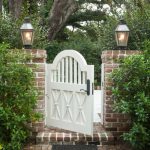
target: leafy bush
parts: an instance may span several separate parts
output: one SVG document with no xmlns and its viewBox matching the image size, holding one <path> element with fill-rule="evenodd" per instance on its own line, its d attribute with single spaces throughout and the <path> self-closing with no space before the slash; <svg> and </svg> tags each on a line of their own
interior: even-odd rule
<svg viewBox="0 0 150 150">
<path fill-rule="evenodd" d="M 22 144 L 26 139 L 28 135 L 29 131 L 27 127 L 27 122 L 31 122 L 31 120 L 33 120 L 37 119 L 39 115 L 38 114 L 34 112 L 33 108 L 35 108 L 35 106 L 38 94 L 36 89 L 34 86 L 34 75 L 31 68 L 27 67 L 26 62 L 31 58 L 19 50 L 15 49 L 16 50 L 10 50 L 8 49 L 8 45 L 4 44 L 0 44 L 0 143 L 2 148 L 3 146 L 3 150 L 21 150 Z"/>
<path fill-rule="evenodd" d="M 115 110 L 125 114 L 129 114 L 131 117 L 131 128 L 129 132 L 123 135 L 124 139 L 129 141 L 136 149 L 137 150 L 149 149 L 150 147 L 150 95 L 150 41 L 146 41 L 143 48 L 145 50 L 142 54 L 130 56 L 123 60 L 123 61 L 119 69 L 113 71 L 112 76 L 113 82 L 114 84 L 112 89 L 115 102 L 114 106 Z"/>
<path fill-rule="evenodd" d="M 4 42 L 9 44 L 11 48 L 21 48 L 23 47 L 21 38 L 20 29 L 20 28 L 24 21 L 24 18 L 21 18 L 17 20 L 15 20 L 10 16 L 9 15 L 3 16 L 0 15 L 0 43 Z M 33 47 L 33 48 L 37 47 L 40 48 L 45 48 L 46 42 L 47 44 L 47 40 L 46 36 L 47 32 L 45 28 L 46 27 L 42 27 L 39 25 L 40 19 L 38 18 L 37 20 L 36 16 L 29 16 L 32 18 L 31 23 L 33 25 L 35 32 Z"/>
<path fill-rule="evenodd" d="M 15 48 L 21 48 L 22 44 L 21 42 L 21 38 L 19 28 L 20 28 L 19 23 L 20 25 L 19 21 L 14 21 L 10 16 L 6 16 L 4 17 L 0 15 L 0 43 L 5 42 L 5 43 L 9 43 L 10 47 Z"/>
</svg>

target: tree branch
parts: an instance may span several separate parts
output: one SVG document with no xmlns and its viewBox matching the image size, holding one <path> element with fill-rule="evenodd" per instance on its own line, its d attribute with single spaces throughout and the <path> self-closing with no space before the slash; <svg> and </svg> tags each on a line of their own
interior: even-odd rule
<svg viewBox="0 0 150 150">
<path fill-rule="evenodd" d="M 53 4 L 52 8 L 50 12 L 49 23 L 48 40 L 50 41 L 54 39 L 56 36 L 56 35 L 61 29 L 65 24 L 69 17 L 77 10 L 77 6 L 74 0 L 55 0 Z"/>
<path fill-rule="evenodd" d="M 106 18 L 106 14 L 104 12 L 100 11 L 89 11 L 89 10 L 85 12 L 76 13 L 70 17 L 70 18 L 67 23 L 70 25 L 75 22 L 80 22 L 83 21 L 81 22 L 86 21 L 99 21 L 107 19 Z"/>
<path fill-rule="evenodd" d="M 2 14 L 2 12 L 3 0 L 0 0 L 0 14 Z"/>
</svg>

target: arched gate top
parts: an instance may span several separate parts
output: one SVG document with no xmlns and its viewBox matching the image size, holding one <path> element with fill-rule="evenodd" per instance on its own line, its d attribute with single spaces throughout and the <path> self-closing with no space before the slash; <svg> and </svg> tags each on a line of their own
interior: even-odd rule
<svg viewBox="0 0 150 150">
<path fill-rule="evenodd" d="M 83 56 L 78 52 L 74 50 L 63 50 L 65 51 L 60 51 L 62 52 L 58 53 L 53 62 L 53 65 L 56 66 L 57 66 L 57 65 L 63 58 L 70 57 L 74 58 L 80 65 L 81 69 L 81 70 L 85 70 L 85 69 L 87 65 L 87 63 Z"/>
</svg>

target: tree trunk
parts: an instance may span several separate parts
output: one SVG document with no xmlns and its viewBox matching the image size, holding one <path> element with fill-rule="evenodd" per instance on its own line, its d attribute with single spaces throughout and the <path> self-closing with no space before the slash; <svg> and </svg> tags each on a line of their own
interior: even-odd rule
<svg viewBox="0 0 150 150">
<path fill-rule="evenodd" d="M 3 0 L 0 0 L 0 14 L 2 14 L 2 12 Z"/>
<path fill-rule="evenodd" d="M 14 0 L 9 0 L 9 12 L 13 17 L 14 15 Z"/>
<path fill-rule="evenodd" d="M 22 0 L 9 0 L 9 13 L 16 19 L 18 19 L 20 17 L 22 4 Z"/>
<path fill-rule="evenodd" d="M 15 10 L 13 11 L 15 12 L 14 15 L 16 16 L 13 16 L 17 19 L 20 17 L 22 4 L 22 0 L 14 0 L 14 6 Z"/>
<path fill-rule="evenodd" d="M 50 41 L 55 39 L 56 35 L 62 28 L 65 24 L 69 17 L 77 10 L 77 6 L 74 0 L 54 0 L 54 2 L 51 10 L 50 12 L 49 23 L 48 40 Z"/>
</svg>

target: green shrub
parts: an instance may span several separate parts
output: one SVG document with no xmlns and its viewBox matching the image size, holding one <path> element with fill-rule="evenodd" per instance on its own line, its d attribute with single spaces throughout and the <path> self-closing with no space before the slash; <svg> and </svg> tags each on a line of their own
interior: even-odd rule
<svg viewBox="0 0 150 150">
<path fill-rule="evenodd" d="M 27 122 L 30 122 L 38 118 L 38 113 L 35 113 L 34 110 L 38 94 L 36 89 L 34 86 L 34 75 L 31 68 L 27 67 L 26 62 L 31 58 L 19 50 L 15 49 L 16 50 L 10 50 L 8 49 L 8 45 L 4 44 L 0 44 L 0 144 L 3 149 L 4 150 L 21 150 L 22 144 L 26 139 L 29 133 L 29 129 L 27 127 Z"/>
<path fill-rule="evenodd" d="M 143 48 L 144 49 L 146 50 L 141 53 L 142 54 L 130 56 L 123 60 L 123 61 L 119 69 L 113 71 L 112 75 L 112 79 L 114 84 L 113 89 L 112 89 L 115 102 L 114 106 L 115 110 L 125 114 L 129 114 L 131 117 L 131 128 L 129 132 L 123 135 L 124 139 L 130 142 L 136 150 L 145 150 L 150 148 L 150 95 L 150 42 L 146 41 Z"/>
</svg>

